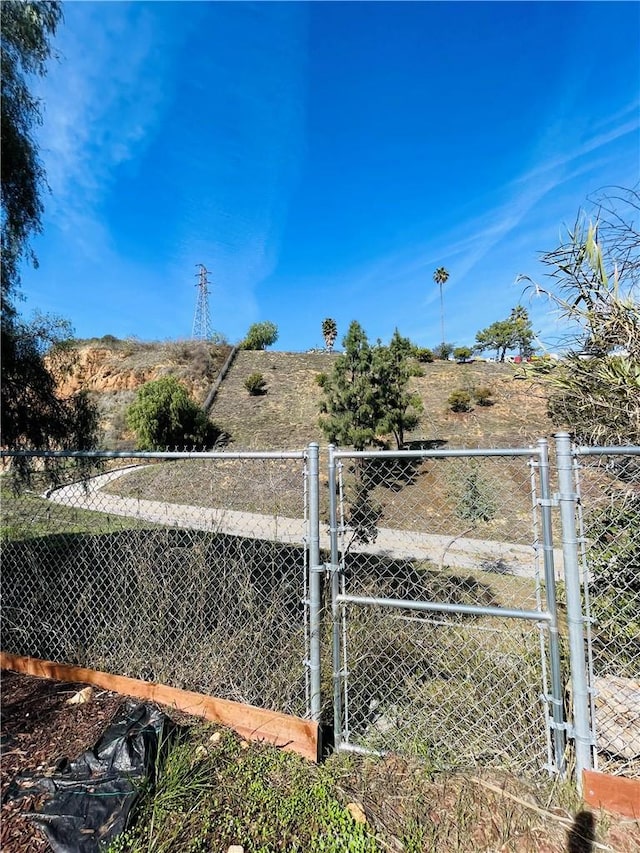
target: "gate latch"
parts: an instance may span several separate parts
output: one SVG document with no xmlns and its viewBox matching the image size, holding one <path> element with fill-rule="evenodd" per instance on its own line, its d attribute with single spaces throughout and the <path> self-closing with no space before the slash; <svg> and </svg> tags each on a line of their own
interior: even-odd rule
<svg viewBox="0 0 640 853">
<path fill-rule="evenodd" d="M 324 563 L 310 567 L 310 571 L 323 574 L 326 572 L 330 574 L 340 572 L 342 568 L 340 564 L 335 564 L 328 562 Z"/>
</svg>

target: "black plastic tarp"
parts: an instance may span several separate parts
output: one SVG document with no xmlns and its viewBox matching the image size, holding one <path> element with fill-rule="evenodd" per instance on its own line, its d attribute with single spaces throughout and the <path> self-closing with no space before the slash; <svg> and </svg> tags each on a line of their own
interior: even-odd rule
<svg viewBox="0 0 640 853">
<path fill-rule="evenodd" d="M 42 776 L 22 774 L 13 779 L 5 795 L 5 801 L 35 794 L 48 794 L 41 810 L 24 814 L 28 819 L 44 832 L 54 853 L 97 853 L 126 828 L 132 810 L 142 790 L 145 780 L 152 779 L 160 747 L 167 743 L 175 728 L 168 717 L 154 707 L 140 703 L 128 702 L 122 706 L 112 723 L 94 747 L 73 760 L 61 759 L 52 775 Z"/>
</svg>

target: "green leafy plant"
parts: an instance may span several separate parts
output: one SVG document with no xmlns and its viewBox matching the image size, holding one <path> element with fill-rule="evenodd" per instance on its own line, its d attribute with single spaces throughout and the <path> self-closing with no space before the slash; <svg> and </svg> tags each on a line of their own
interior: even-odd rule
<svg viewBox="0 0 640 853">
<path fill-rule="evenodd" d="M 450 393 L 447 399 L 447 403 L 450 409 L 454 412 L 461 413 L 472 411 L 471 399 L 472 401 L 471 394 L 467 391 L 463 389 L 456 389 Z"/>
<path fill-rule="evenodd" d="M 463 363 L 471 359 L 473 352 L 471 348 L 466 346 L 462 346 L 460 347 L 456 347 L 453 351 L 453 355 L 455 359 L 458 363 Z"/>
<path fill-rule="evenodd" d="M 432 363 L 434 360 L 434 354 L 432 350 L 428 348 L 424 348 L 416 347 L 415 352 L 415 356 L 417 360 L 421 363 Z"/>
<path fill-rule="evenodd" d="M 211 726 L 194 726 L 170 751 L 154 788 L 144 793 L 135 824 L 109 846 L 108 853 L 172 853 L 177 850 L 192 851 L 227 850 L 231 845 L 242 843 L 245 849 L 263 853 L 281 850 L 296 853 L 311 849 L 328 853 L 379 853 L 381 849 L 368 826 L 356 822 L 340 800 L 336 783 L 328 767 L 313 768 L 298 756 L 267 746 L 248 745 L 228 731 L 212 731 Z"/>
<path fill-rule="evenodd" d="M 433 348 L 433 355 L 435 359 L 439 360 L 448 361 L 454 350 L 454 344 L 444 342 L 440 344 Z"/>
<path fill-rule="evenodd" d="M 593 635 L 596 653 L 610 665 L 614 660 L 617 673 L 635 677 L 640 650 L 640 574 L 638 570 L 640 563 L 640 495 L 629 489 L 610 489 L 608 496 L 608 504 L 586 516 L 585 523 L 590 544 L 589 555 L 591 611 L 595 621 Z"/>
<path fill-rule="evenodd" d="M 245 338 L 240 345 L 240 348 L 244 350 L 264 350 L 275 343 L 278 337 L 278 328 L 273 322 L 267 321 L 256 323 L 251 325 Z"/>
<path fill-rule="evenodd" d="M 640 284 L 640 231 L 637 224 L 640 211 L 640 191 L 619 188 L 613 198 L 604 197 L 596 200 L 597 216 L 589 223 L 582 212 L 562 245 L 541 257 L 553 285 L 540 285 L 523 276 L 534 292 L 552 303 L 560 317 L 572 331 L 563 358 L 557 362 L 535 361 L 529 368 L 529 376 L 542 382 L 549 396 L 548 413 L 554 424 L 570 430 L 578 441 L 584 444 L 640 444 L 640 304 L 638 300 Z"/>
<path fill-rule="evenodd" d="M 465 461 L 457 485 L 458 498 L 456 510 L 459 517 L 472 522 L 489 521 L 495 517 L 497 508 L 494 496 L 495 489 L 492 483 L 482 476 L 477 460 L 470 459 Z"/>
<path fill-rule="evenodd" d="M 267 384 L 262 373 L 258 372 L 255 372 L 246 377 L 243 384 L 246 390 L 249 392 L 250 396 L 260 396 L 266 394 L 266 388 Z"/>
<path fill-rule="evenodd" d="M 169 376 L 147 383 L 139 390 L 137 398 L 127 411 L 126 419 L 128 427 L 135 432 L 138 448 L 144 450 L 160 450 L 175 446 L 194 445 L 206 446 L 214 443 L 220 432 L 208 419 L 205 414 L 189 396 L 185 388 L 175 377 Z"/>
</svg>

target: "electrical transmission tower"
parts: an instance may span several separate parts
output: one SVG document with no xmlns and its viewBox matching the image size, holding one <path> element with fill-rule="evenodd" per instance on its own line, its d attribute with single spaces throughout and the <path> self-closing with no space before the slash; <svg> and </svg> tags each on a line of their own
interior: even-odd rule
<svg viewBox="0 0 640 853">
<path fill-rule="evenodd" d="M 208 277 L 209 273 L 203 264 L 198 264 L 199 271 L 196 275 L 199 280 L 196 286 L 198 289 L 192 334 L 192 339 L 209 340 L 212 334 L 209 307 L 209 284 Z"/>
</svg>

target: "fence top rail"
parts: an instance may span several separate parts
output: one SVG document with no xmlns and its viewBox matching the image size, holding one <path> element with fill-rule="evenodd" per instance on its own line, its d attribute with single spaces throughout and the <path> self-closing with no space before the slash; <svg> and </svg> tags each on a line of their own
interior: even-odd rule
<svg viewBox="0 0 640 853">
<path fill-rule="evenodd" d="M 573 453 L 580 456 L 595 455 L 593 456 L 612 455 L 640 455 L 640 446 L 632 446 L 617 446 L 603 447 L 577 446 L 573 448 Z"/>
<path fill-rule="evenodd" d="M 307 454 L 307 450 L 291 451 L 186 451 L 182 452 L 178 451 L 43 451 L 33 450 L 13 451 L 1 450 L 0 458 L 46 458 L 79 459 L 147 459 L 169 460 L 188 459 L 211 459 L 222 460 L 245 459 L 304 459 Z"/>
<path fill-rule="evenodd" d="M 438 458 L 494 457 L 524 457 L 539 456 L 541 452 L 540 448 L 534 446 L 515 448 L 464 448 L 428 450 L 387 450 L 373 451 L 333 450 L 333 458 L 363 458 L 367 459 L 382 458 L 403 458 L 407 459 Z"/>
</svg>

